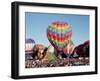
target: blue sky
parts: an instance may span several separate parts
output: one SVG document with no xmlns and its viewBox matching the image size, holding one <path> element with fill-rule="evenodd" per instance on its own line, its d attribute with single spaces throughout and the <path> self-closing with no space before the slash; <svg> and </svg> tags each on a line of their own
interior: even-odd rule
<svg viewBox="0 0 100 81">
<path fill-rule="evenodd" d="M 25 12 L 25 21 L 26 31 L 25 29 L 26 33 L 26 38 L 31 38 L 38 44 L 42 44 L 46 46 L 50 45 L 50 43 L 47 37 L 46 31 L 48 27 L 49 24 L 56 21 L 66 22 L 70 24 L 72 27 L 72 40 L 76 46 L 82 43 L 87 40 L 89 40 L 89 16 L 87 15 L 82 15 L 66 14 L 57 14 L 51 13 L 53 14 L 49 13 L 37 13 L 29 12 Z"/>
</svg>

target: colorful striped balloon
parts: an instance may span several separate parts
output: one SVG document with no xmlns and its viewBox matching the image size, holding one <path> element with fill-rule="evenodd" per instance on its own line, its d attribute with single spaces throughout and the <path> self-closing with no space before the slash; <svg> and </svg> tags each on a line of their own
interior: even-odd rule
<svg viewBox="0 0 100 81">
<path fill-rule="evenodd" d="M 74 49 L 74 43 L 70 40 L 66 46 L 63 50 L 64 54 L 68 55 L 72 54 L 72 53 Z"/>
<path fill-rule="evenodd" d="M 47 35 L 48 39 L 50 42 L 54 47 L 57 51 L 62 51 L 65 46 L 67 45 L 69 40 L 71 40 L 72 32 L 71 26 L 67 23 L 65 22 L 55 22 L 51 23 L 48 27 L 47 31 Z"/>
</svg>

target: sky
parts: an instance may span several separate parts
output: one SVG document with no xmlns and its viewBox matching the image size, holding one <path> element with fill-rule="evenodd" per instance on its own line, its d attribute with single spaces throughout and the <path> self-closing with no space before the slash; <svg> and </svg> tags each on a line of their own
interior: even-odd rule
<svg viewBox="0 0 100 81">
<path fill-rule="evenodd" d="M 87 15 L 80 15 L 76 14 L 78 15 L 72 14 L 64 14 L 48 13 L 43 13 L 25 12 L 25 25 L 26 39 L 30 38 L 34 40 L 36 43 L 37 44 L 43 44 L 45 46 L 49 46 L 50 44 L 49 40 L 48 40 L 46 31 L 48 27 L 48 25 L 52 23 L 53 22 L 58 21 L 62 22 L 66 22 L 70 24 L 72 28 L 72 41 L 74 42 L 75 46 L 76 46 L 83 43 L 87 40 L 89 40 L 89 16 Z"/>
</svg>

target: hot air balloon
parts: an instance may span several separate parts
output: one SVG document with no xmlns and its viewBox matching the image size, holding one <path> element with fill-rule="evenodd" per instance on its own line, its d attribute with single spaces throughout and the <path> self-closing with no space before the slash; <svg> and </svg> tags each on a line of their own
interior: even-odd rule
<svg viewBox="0 0 100 81">
<path fill-rule="evenodd" d="M 28 52 L 32 51 L 33 49 L 33 45 L 34 47 L 35 41 L 32 39 L 26 39 L 25 42 L 25 51 Z"/>
<path fill-rule="evenodd" d="M 65 22 L 54 22 L 50 24 L 47 29 L 47 35 L 48 39 L 53 46 L 58 52 L 62 52 L 64 47 L 67 45 L 69 40 L 71 40 L 72 32 L 71 26 L 67 23 Z"/>
<path fill-rule="evenodd" d="M 47 60 L 52 61 L 50 60 L 54 61 L 58 59 L 57 58 L 56 55 L 54 51 L 55 51 L 54 47 L 51 45 L 49 46 L 48 47 L 46 54 L 44 58 L 44 60 Z"/>
<path fill-rule="evenodd" d="M 33 39 L 29 38 L 30 39 L 26 39 L 25 42 L 25 58 L 26 60 L 33 59 L 32 57 L 33 53 L 33 48 L 35 44 L 35 41 Z"/>
<path fill-rule="evenodd" d="M 72 53 L 74 49 L 74 43 L 70 40 L 66 46 L 63 50 L 64 54 L 66 54 L 66 56 L 70 56 Z"/>
</svg>

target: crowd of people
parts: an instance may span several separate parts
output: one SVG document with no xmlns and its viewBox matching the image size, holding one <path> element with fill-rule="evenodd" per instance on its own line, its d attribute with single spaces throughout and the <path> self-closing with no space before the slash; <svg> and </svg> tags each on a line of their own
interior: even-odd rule
<svg viewBox="0 0 100 81">
<path fill-rule="evenodd" d="M 64 66 L 62 67 L 66 66 L 64 67 L 71 66 L 76 66 L 85 65 L 89 65 L 89 58 L 85 58 L 84 60 L 84 58 L 80 59 L 76 58 L 69 58 L 67 59 L 59 59 L 55 61 L 43 60 L 26 60 L 25 64 L 26 62 L 25 67 L 28 68 L 33 68 L 46 67 L 61 67 Z"/>
</svg>

